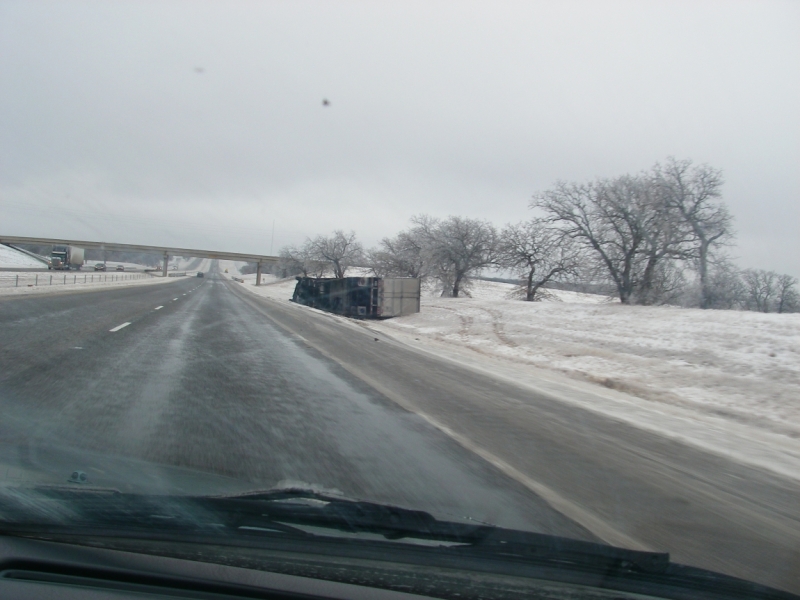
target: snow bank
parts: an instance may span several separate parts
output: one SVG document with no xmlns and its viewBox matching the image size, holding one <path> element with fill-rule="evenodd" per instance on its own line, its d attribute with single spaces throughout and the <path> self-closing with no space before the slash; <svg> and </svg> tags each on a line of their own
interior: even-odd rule
<svg viewBox="0 0 800 600">
<path fill-rule="evenodd" d="M 795 437 L 800 437 L 800 314 L 786 315 L 660 307 L 627 306 L 599 301 L 597 296 L 581 302 L 587 294 L 553 291 L 556 301 L 530 303 L 505 299 L 513 285 L 477 281 L 472 298 L 422 298 L 422 313 L 387 321 L 382 326 L 389 330 L 409 332 L 519 364 L 545 368 L 656 402 L 676 405 L 746 423 Z"/>
<path fill-rule="evenodd" d="M 38 260 L 24 253 L 4 245 L 0 244 L 0 268 L 28 268 L 37 269 L 46 268 L 46 263 Z"/>
</svg>

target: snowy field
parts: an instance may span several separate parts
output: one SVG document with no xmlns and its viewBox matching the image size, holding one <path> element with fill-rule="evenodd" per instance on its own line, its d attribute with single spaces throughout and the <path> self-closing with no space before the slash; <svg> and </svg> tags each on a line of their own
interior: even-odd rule
<svg viewBox="0 0 800 600">
<path fill-rule="evenodd" d="M 349 322 L 358 327 L 370 327 L 426 352 L 507 378 L 540 392 L 759 466 L 800 479 L 800 313 L 787 315 L 658 307 L 625 306 L 601 296 L 551 290 L 551 299 L 533 304 L 514 299 L 513 284 L 476 281 L 469 298 L 442 298 L 431 295 L 423 296 L 421 313 L 379 322 Z M 295 279 L 279 281 L 266 274 L 259 289 L 254 286 L 255 275 L 239 275 L 235 264 L 228 263 L 229 275 L 245 279 L 244 289 L 289 305 Z"/>
<path fill-rule="evenodd" d="M 0 244 L 0 268 L 12 268 L 16 269 L 23 268 L 39 269 L 47 267 L 46 263 L 38 260 L 24 253 L 4 245 Z"/>
<path fill-rule="evenodd" d="M 479 354 L 491 355 L 514 363 L 545 368 L 657 402 L 685 406 L 730 419 L 750 422 L 773 431 L 800 437 L 800 315 L 631 306 L 601 301 L 602 297 L 552 290 L 555 301 L 530 303 L 503 299 L 513 285 L 476 281 L 473 298 L 424 298 L 420 314 L 384 322 L 382 327 L 465 347 Z"/>
</svg>

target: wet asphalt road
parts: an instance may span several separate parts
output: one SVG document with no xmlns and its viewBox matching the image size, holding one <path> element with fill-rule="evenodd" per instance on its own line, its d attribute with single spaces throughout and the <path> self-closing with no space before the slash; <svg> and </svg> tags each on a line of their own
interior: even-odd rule
<svg viewBox="0 0 800 600">
<path fill-rule="evenodd" d="M 30 456 L 18 446 L 34 447 L 33 466 L 48 471 L 63 463 L 53 482 L 61 483 L 72 468 L 86 470 L 95 485 L 125 487 L 126 481 L 139 481 L 146 461 L 227 476 L 255 489 L 289 485 L 307 485 L 351 496 L 428 510 L 443 518 L 470 517 L 507 526 L 588 539 L 595 537 L 418 417 L 385 398 L 339 367 L 268 321 L 231 291 L 234 285 L 219 277 L 189 278 L 157 286 L 3 301 L 0 310 L 0 406 L 6 417 L 0 427 L 0 464 Z M 106 466 L 108 454 L 134 460 L 117 464 L 112 473 Z M 207 492 L 200 482 L 192 491 Z"/>
<path fill-rule="evenodd" d="M 507 526 L 585 539 L 601 538 L 622 545 L 628 539 L 647 549 L 670 551 L 675 560 L 800 592 L 800 485 L 542 396 L 508 382 L 435 358 L 332 316 L 256 298 L 226 280 L 210 277 L 147 287 L 0 301 L 0 463 L 16 461 L 42 469 L 56 465 L 64 472 L 81 460 L 97 485 L 141 484 L 151 462 L 234 478 L 245 487 L 265 488 L 296 483 L 338 490 L 347 495 L 428 510 L 442 517 L 471 517 Z M 203 478 L 189 484 L 202 491 Z M 446 428 L 448 436 L 430 423 Z"/>
</svg>

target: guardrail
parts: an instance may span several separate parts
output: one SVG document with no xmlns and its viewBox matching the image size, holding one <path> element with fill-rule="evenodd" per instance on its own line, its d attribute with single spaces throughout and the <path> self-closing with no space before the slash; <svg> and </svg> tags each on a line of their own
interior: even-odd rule
<svg viewBox="0 0 800 600">
<path fill-rule="evenodd" d="M 35 287 L 59 285 L 76 285 L 103 282 L 112 282 L 152 278 L 150 274 L 136 273 L 131 274 L 117 273 L 78 273 L 50 274 L 46 273 L 26 275 L 7 273 L 0 273 L 0 287 L 6 288 L 11 287 Z"/>
</svg>

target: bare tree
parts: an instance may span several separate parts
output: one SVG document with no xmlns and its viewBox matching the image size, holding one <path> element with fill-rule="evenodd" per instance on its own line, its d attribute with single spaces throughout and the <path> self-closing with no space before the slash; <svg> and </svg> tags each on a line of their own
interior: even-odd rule
<svg viewBox="0 0 800 600">
<path fill-rule="evenodd" d="M 324 276 L 326 269 L 326 263 L 315 259 L 311 256 L 310 245 L 308 241 L 302 247 L 290 246 L 286 246 L 280 249 L 278 268 L 280 277 L 288 277 L 296 275 L 302 275 L 308 277 L 320 277 Z"/>
<path fill-rule="evenodd" d="M 534 196 L 531 207 L 544 210 L 547 221 L 560 228 L 565 235 L 591 250 L 608 278 L 614 283 L 621 303 L 649 303 L 653 301 L 653 290 L 658 288 L 656 277 L 668 271 L 659 263 L 680 256 L 680 237 L 675 229 L 668 224 L 669 214 L 648 187 L 648 178 L 624 176 L 611 180 L 601 180 L 586 184 L 558 182 L 554 188 Z"/>
<path fill-rule="evenodd" d="M 681 296 L 681 288 L 685 285 L 683 264 L 688 260 L 694 261 L 700 280 L 700 306 L 707 307 L 712 305 L 709 278 L 709 266 L 712 260 L 712 250 L 730 239 L 732 219 L 725 206 L 718 200 L 722 183 L 720 172 L 707 166 L 692 167 L 692 162 L 669 159 L 665 166 L 657 165 L 650 172 L 584 184 L 557 183 L 553 189 L 534 196 L 531 206 L 543 210 L 548 220 L 559 227 L 568 235 L 594 251 L 594 256 L 615 286 L 621 302 L 647 304 L 669 301 Z"/>
<path fill-rule="evenodd" d="M 671 157 L 664 166 L 657 165 L 654 169 L 655 178 L 668 206 L 676 211 L 692 233 L 692 257 L 695 261 L 700 283 L 701 296 L 700 301 L 700 308 L 708 308 L 712 305 L 709 278 L 710 254 L 715 246 L 723 244 L 732 237 L 732 217 L 727 208 L 719 199 L 721 195 L 722 177 L 721 172 L 706 165 L 694 166 L 691 160 L 678 161 Z"/>
<path fill-rule="evenodd" d="M 742 272 L 742 277 L 745 287 L 747 295 L 747 306 L 752 310 L 767 313 L 772 309 L 774 299 L 778 292 L 777 281 L 778 275 L 773 271 L 767 271 L 759 269 L 747 269 Z"/>
<path fill-rule="evenodd" d="M 716 258 L 709 263 L 705 291 L 705 296 L 707 304 L 706 308 L 715 309 L 742 309 L 746 304 L 746 292 L 741 272 L 726 256 Z M 698 282 L 694 297 L 690 303 L 691 306 L 699 307 L 703 294 Z"/>
<path fill-rule="evenodd" d="M 559 227 L 565 235 L 591 249 L 595 252 L 598 260 L 615 286 L 621 303 L 630 303 L 633 290 L 632 272 L 638 248 L 642 241 L 641 237 L 626 229 L 620 224 L 606 218 L 607 210 L 603 210 L 601 199 L 604 186 L 602 182 L 583 184 L 562 182 L 556 182 L 554 188 L 534 196 L 531 206 L 545 211 L 547 221 Z"/>
<path fill-rule="evenodd" d="M 277 266 L 279 276 L 284 277 L 290 277 L 299 274 L 307 275 L 304 262 L 300 256 L 300 250 L 294 246 L 283 246 L 279 252 L 279 260 Z"/>
<path fill-rule="evenodd" d="M 537 294 L 542 287 L 555 278 L 576 274 L 579 266 L 580 258 L 578 250 L 572 239 L 540 219 L 536 219 L 513 225 L 507 225 L 500 234 L 497 251 L 497 266 L 515 271 L 523 280 L 523 287 L 526 301 L 534 301 L 538 299 Z"/>
<path fill-rule="evenodd" d="M 348 268 L 353 266 L 363 260 L 363 248 L 356 238 L 355 232 L 345 233 L 341 230 L 336 230 L 331 237 L 318 236 L 308 243 L 308 249 L 311 259 L 330 264 L 335 278 L 344 278 Z"/>
<path fill-rule="evenodd" d="M 795 287 L 797 283 L 797 279 L 789 275 L 786 274 L 778 276 L 776 283 L 777 292 L 776 293 L 776 312 L 780 313 L 789 312 L 796 312 L 800 307 L 800 296 Z"/>
<path fill-rule="evenodd" d="M 379 247 L 368 251 L 368 263 L 377 277 L 411 277 L 425 279 L 427 274 L 427 266 L 423 251 L 423 240 L 413 230 L 399 233 L 395 238 L 383 238 Z"/>
<path fill-rule="evenodd" d="M 493 225 L 486 221 L 453 216 L 440 220 L 424 215 L 412 217 L 412 233 L 422 243 L 422 256 L 432 275 L 442 283 L 444 295 L 458 297 L 469 277 L 494 264 L 497 242 L 497 233 Z"/>
<path fill-rule="evenodd" d="M 639 226 L 644 238 L 644 243 L 641 251 L 643 266 L 638 292 L 638 302 L 642 304 L 653 304 L 678 301 L 684 293 L 686 285 L 684 262 L 689 258 L 693 236 L 691 229 L 683 220 L 662 192 L 661 187 L 652 173 L 645 173 L 639 176 L 640 199 L 638 212 L 640 220 Z"/>
</svg>

